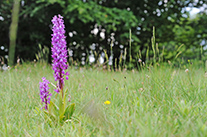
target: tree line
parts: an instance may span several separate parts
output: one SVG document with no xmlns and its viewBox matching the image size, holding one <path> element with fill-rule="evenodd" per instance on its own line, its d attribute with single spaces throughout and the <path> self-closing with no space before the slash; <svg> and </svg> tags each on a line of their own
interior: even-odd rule
<svg viewBox="0 0 207 137">
<path fill-rule="evenodd" d="M 101 55 L 105 49 L 109 56 L 113 57 L 115 63 L 115 59 L 119 60 L 121 55 L 127 52 L 127 63 L 136 64 L 136 59 L 140 58 L 147 61 L 153 59 L 153 46 L 158 49 L 157 56 L 161 56 L 163 60 L 170 60 L 175 59 L 176 54 L 185 59 L 197 58 L 200 59 L 204 56 L 205 50 L 201 45 L 205 46 L 207 37 L 207 29 L 204 28 L 207 23 L 207 14 L 205 10 L 201 11 L 196 17 L 191 18 L 189 13 L 186 9 L 186 7 L 200 7 L 205 8 L 206 4 L 205 0 L 155 0 L 151 1 L 147 0 L 127 0 L 129 1 L 121 0 L 19 0 L 20 4 L 19 18 L 17 36 L 16 38 L 15 59 L 20 58 L 27 60 L 33 60 L 39 49 L 37 45 L 41 44 L 51 49 L 51 20 L 54 15 L 61 14 L 64 18 L 66 29 L 67 45 L 72 54 L 73 59 L 78 61 L 87 60 L 87 57 L 95 53 Z M 12 9 L 14 2 L 13 0 L 4 0 L 0 2 L 0 55 L 4 57 L 9 53 L 9 37 L 10 27 L 12 20 Z M 151 39 L 153 35 L 153 26 L 155 29 L 155 42 Z"/>
</svg>

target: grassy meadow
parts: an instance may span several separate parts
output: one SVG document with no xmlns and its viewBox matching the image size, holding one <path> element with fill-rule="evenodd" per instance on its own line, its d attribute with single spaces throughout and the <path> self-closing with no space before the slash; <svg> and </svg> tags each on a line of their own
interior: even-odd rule
<svg viewBox="0 0 207 137">
<path fill-rule="evenodd" d="M 177 137 L 192 136 L 207 136 L 207 76 L 204 69 L 190 65 L 186 66 L 188 73 L 185 68 L 175 68 L 169 65 L 164 65 L 146 68 L 140 71 L 132 71 L 112 72 L 97 68 L 92 69 L 69 67 L 70 77 L 66 82 L 64 88 L 68 88 L 71 99 L 71 103 L 76 103 L 76 108 L 72 120 L 66 123 L 62 126 L 50 126 L 45 120 L 41 111 L 39 114 L 35 113 L 35 108 L 42 108 L 39 92 L 39 83 L 42 77 L 46 77 L 50 82 L 55 83 L 51 66 L 43 63 L 24 63 L 6 71 L 0 71 L 0 132 L 0 136 L 25 136 L 30 137 L 40 136 L 44 137 L 55 136 L 78 136 L 82 137 L 87 136 L 111 136 L 115 137 L 128 136 L 136 137 L 137 136 L 150 137 L 173 136 Z M 50 85 L 50 92 L 55 96 L 52 85 Z M 104 101 L 110 101 L 110 104 L 105 104 Z"/>
</svg>

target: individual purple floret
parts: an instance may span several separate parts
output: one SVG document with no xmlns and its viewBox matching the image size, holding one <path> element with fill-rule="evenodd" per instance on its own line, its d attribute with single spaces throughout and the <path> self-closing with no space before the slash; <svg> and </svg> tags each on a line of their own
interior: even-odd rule
<svg viewBox="0 0 207 137">
<path fill-rule="evenodd" d="M 55 81 L 59 81 L 57 83 L 57 89 L 54 90 L 58 93 L 63 90 L 64 82 L 64 76 L 65 74 L 67 81 L 69 73 L 64 71 L 68 68 L 67 61 L 67 57 L 66 40 L 65 41 L 66 36 L 64 35 L 65 33 L 64 27 L 65 29 L 63 18 L 61 15 L 58 15 L 58 17 L 55 15 L 52 20 L 53 25 L 52 32 L 53 30 L 52 39 L 52 46 L 53 44 L 52 51 L 52 59 L 53 57 L 52 66 L 54 71 L 53 75 L 54 74 Z"/>
<path fill-rule="evenodd" d="M 40 86 L 39 85 L 40 91 L 40 98 L 42 99 L 42 103 L 45 103 L 45 107 L 42 108 L 46 108 L 44 109 L 48 110 L 48 104 L 50 104 L 50 102 L 52 94 L 50 92 L 50 95 L 48 90 L 49 90 L 48 84 L 51 83 L 47 80 L 46 79 L 44 76 L 43 79 L 42 77 L 43 82 L 39 82 Z"/>
</svg>

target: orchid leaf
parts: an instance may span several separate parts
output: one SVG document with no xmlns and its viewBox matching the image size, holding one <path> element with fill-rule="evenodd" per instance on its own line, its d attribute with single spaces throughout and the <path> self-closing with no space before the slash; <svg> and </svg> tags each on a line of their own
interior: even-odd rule
<svg viewBox="0 0 207 137">
<path fill-rule="evenodd" d="M 69 105 L 66 109 L 64 114 L 65 118 L 64 120 L 70 119 L 72 116 L 74 112 L 75 108 L 75 103 L 73 103 Z"/>
<path fill-rule="evenodd" d="M 58 116 L 58 111 L 59 109 L 51 100 L 50 103 L 48 106 L 48 113 L 52 114 L 56 116 Z"/>
</svg>

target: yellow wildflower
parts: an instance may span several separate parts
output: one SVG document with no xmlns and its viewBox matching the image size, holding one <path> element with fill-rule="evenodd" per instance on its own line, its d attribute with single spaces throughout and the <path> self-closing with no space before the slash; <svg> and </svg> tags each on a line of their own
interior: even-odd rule
<svg viewBox="0 0 207 137">
<path fill-rule="evenodd" d="M 103 103 L 109 105 L 111 102 L 107 100 L 108 101 L 106 101 Z"/>
</svg>

